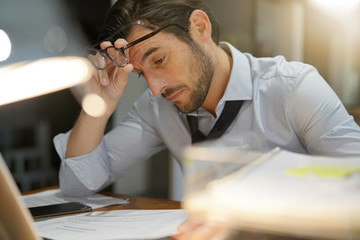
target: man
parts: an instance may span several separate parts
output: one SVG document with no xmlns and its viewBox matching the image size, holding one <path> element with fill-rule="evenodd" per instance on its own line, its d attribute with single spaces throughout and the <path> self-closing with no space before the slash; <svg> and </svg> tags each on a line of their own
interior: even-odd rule
<svg viewBox="0 0 360 240">
<path fill-rule="evenodd" d="M 166 147 L 181 164 L 183 149 L 192 144 L 187 116 L 197 116 L 199 120 L 199 130 L 206 136 L 220 117 L 227 101 L 240 101 L 239 112 L 235 114 L 233 121 L 217 140 L 227 144 L 235 145 L 248 144 L 261 146 L 261 150 L 266 151 L 276 147 L 300 153 L 339 156 L 351 156 L 360 155 L 360 129 L 346 110 L 336 95 L 312 66 L 296 62 L 287 62 L 282 57 L 258 59 L 248 54 L 243 54 L 228 43 L 219 43 L 219 27 L 207 6 L 200 0 L 125 0 L 116 2 L 110 11 L 101 33 L 101 51 L 95 50 L 91 58 L 99 70 L 87 86 L 87 92 L 96 94 L 102 98 L 106 104 L 106 113 L 99 117 L 93 117 L 82 110 L 72 131 L 56 136 L 54 140 L 57 151 L 62 159 L 60 173 L 60 188 L 65 195 L 86 196 L 98 191 L 107 186 L 138 162 L 146 159 Z M 125 90 L 128 78 L 128 74 L 132 71 L 144 76 L 150 88 L 138 100 L 124 121 L 104 136 L 104 130 L 108 120 Z M 255 136 L 259 142 L 247 143 L 248 135 Z"/>
</svg>

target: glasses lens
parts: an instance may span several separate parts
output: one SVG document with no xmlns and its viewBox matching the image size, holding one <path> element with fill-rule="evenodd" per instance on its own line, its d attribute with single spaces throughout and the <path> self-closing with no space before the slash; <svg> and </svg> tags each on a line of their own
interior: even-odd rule
<svg viewBox="0 0 360 240">
<path fill-rule="evenodd" d="M 89 52 L 88 58 L 92 63 L 95 67 L 101 70 L 105 69 L 107 67 L 107 63 L 105 53 L 100 52 L 98 49 L 90 49 Z"/>
<path fill-rule="evenodd" d="M 128 61 L 125 55 L 122 50 L 123 49 L 117 49 L 114 47 L 110 47 L 106 49 L 106 50 L 112 61 L 119 67 L 124 67 L 127 63 L 128 65 Z"/>
</svg>

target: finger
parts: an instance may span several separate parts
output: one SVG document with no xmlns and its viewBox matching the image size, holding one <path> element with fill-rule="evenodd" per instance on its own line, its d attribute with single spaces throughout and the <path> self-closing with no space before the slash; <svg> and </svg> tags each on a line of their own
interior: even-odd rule
<svg viewBox="0 0 360 240">
<path fill-rule="evenodd" d="M 106 57 L 99 51 L 94 51 L 89 54 L 88 53 L 88 58 L 97 68 L 101 68 L 102 69 L 106 68 L 107 62 Z"/>
<path fill-rule="evenodd" d="M 211 239 L 219 233 L 220 231 L 218 228 L 209 226 L 210 225 L 201 225 L 194 230 L 194 235 L 193 233 L 189 239 L 206 240 Z"/>
<path fill-rule="evenodd" d="M 109 73 L 105 70 L 100 70 L 98 71 L 97 71 L 99 83 L 103 86 L 108 86 L 110 82 L 108 74 Z"/>
<path fill-rule="evenodd" d="M 125 46 L 129 43 L 125 40 L 123 39 L 118 39 L 114 44 L 115 47 L 120 48 Z M 125 51 L 125 55 L 126 55 L 128 59 L 129 57 L 129 51 Z"/>
<path fill-rule="evenodd" d="M 128 64 L 123 67 L 120 67 L 120 68 L 113 65 L 110 67 L 108 67 L 108 75 L 112 77 L 110 78 L 116 80 L 120 78 L 127 77 L 129 73 L 133 71 L 134 68 L 132 64 Z"/>
<path fill-rule="evenodd" d="M 127 64 L 123 69 L 123 72 L 127 74 L 128 74 L 134 70 L 134 68 L 132 64 L 131 63 Z"/>
<path fill-rule="evenodd" d="M 188 231 L 184 232 L 181 232 L 178 234 L 170 237 L 176 240 L 207 240 L 212 239 L 224 233 L 224 229 L 219 228 L 217 227 L 213 227 L 206 225 L 199 225 L 198 227 L 194 228 L 191 227 Z M 222 239 L 224 238 L 220 238 L 218 239 Z"/>
<path fill-rule="evenodd" d="M 115 47 L 118 48 L 125 47 L 123 46 L 127 45 L 128 42 L 124 39 L 117 39 L 114 44 Z"/>
<path fill-rule="evenodd" d="M 191 231 L 194 229 L 195 229 L 200 226 L 200 224 L 196 224 L 192 222 L 186 221 L 185 222 L 179 225 L 178 228 L 179 233 L 181 233 Z"/>
<path fill-rule="evenodd" d="M 128 82 L 128 73 L 132 71 L 133 67 L 130 63 L 123 68 L 117 68 L 115 73 L 114 74 L 113 82 L 114 86 L 115 87 L 119 90 L 123 90 L 125 89 Z"/>
<path fill-rule="evenodd" d="M 101 43 L 100 46 L 103 50 L 104 49 L 110 46 L 112 46 L 111 42 L 109 41 L 105 41 Z"/>
<path fill-rule="evenodd" d="M 115 47 L 119 48 L 124 47 L 127 43 L 128 42 L 124 39 L 117 39 L 114 44 Z M 105 41 L 101 43 L 100 46 L 103 50 L 104 49 L 110 46 L 113 46 L 111 42 L 109 41 Z"/>
</svg>

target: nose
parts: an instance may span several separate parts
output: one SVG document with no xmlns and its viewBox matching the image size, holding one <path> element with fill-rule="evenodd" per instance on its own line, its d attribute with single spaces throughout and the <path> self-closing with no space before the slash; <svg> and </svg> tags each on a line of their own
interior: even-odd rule
<svg viewBox="0 0 360 240">
<path fill-rule="evenodd" d="M 150 76 L 146 76 L 146 79 L 149 87 L 153 94 L 154 95 L 156 96 L 162 93 L 166 90 L 167 84 L 168 81 L 163 77 Z"/>
</svg>

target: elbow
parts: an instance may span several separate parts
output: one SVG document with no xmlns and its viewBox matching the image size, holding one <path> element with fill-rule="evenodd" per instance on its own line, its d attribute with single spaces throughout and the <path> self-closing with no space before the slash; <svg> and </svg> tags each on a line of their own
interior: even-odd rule
<svg viewBox="0 0 360 240">
<path fill-rule="evenodd" d="M 60 180 L 60 188 L 61 194 L 65 197 L 70 197 L 85 198 L 90 196 L 94 194 L 95 192 L 92 191 L 83 186 L 84 187 L 78 187 L 80 186 L 74 187 L 74 185 L 70 186 L 67 186 L 69 185 L 62 183 Z"/>
<path fill-rule="evenodd" d="M 59 184 L 60 190 L 62 195 L 66 197 L 73 197 L 84 198 L 90 196 L 96 192 L 91 190 L 90 190 L 70 171 L 65 172 L 62 166 L 60 169 L 59 180 Z"/>
</svg>

